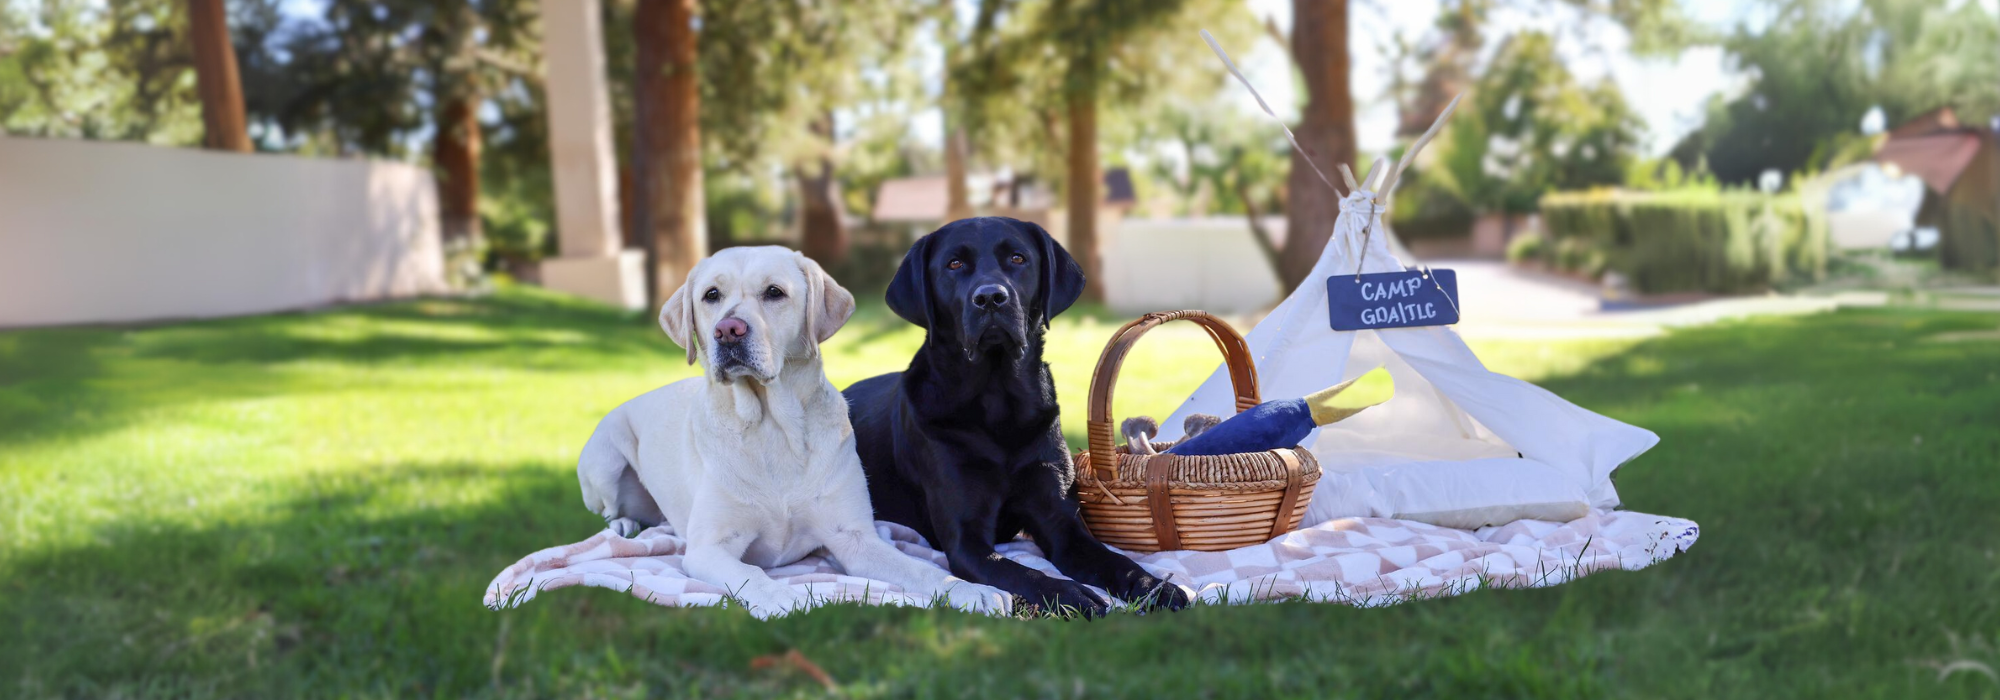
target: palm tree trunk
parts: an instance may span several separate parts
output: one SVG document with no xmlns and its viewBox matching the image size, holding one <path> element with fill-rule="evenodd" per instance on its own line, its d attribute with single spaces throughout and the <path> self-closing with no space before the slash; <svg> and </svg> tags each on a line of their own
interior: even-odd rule
<svg viewBox="0 0 2000 700">
<path fill-rule="evenodd" d="M 204 149 L 250 152 L 252 148 L 247 132 L 247 123 L 236 58 L 230 36 L 223 0 L 188 0 L 187 8 L 190 34 L 204 125 Z"/>
<path fill-rule="evenodd" d="M 468 239 L 475 242 L 480 238 L 480 222 L 477 214 L 479 175 L 478 164 L 481 147 L 481 129 L 476 112 L 477 97 L 470 95 L 460 95 L 445 99 L 436 121 L 436 132 L 433 142 L 433 159 L 437 177 L 442 235 L 445 240 Z"/>
<path fill-rule="evenodd" d="M 1353 164 L 1356 150 L 1353 103 L 1350 82 L 1348 0 L 1293 0 L 1294 18 L 1291 45 L 1294 61 L 1301 71 L 1308 98 L 1296 136 L 1307 153 L 1294 153 L 1288 181 L 1287 226 L 1281 279 L 1288 290 L 1304 282 L 1327 243 L 1338 215 L 1338 195 L 1320 182 L 1306 160 L 1310 156 L 1323 172 L 1334 173 L 1341 163 Z"/>
<path fill-rule="evenodd" d="M 695 0 L 638 0 L 634 20 L 637 59 L 635 140 L 639 151 L 635 173 L 641 201 L 635 216 L 646 236 L 654 307 L 680 287 L 691 268 L 704 257 L 707 249 L 699 121 L 700 110 L 696 34 L 694 28 Z"/>
<path fill-rule="evenodd" d="M 1097 150 L 1095 93 L 1089 90 L 1072 88 L 1067 97 L 1068 140 L 1066 185 L 1067 227 L 1067 249 L 1082 269 L 1087 281 L 1082 298 L 1091 301 L 1103 301 L 1097 230 L 1096 231 L 1100 176 Z"/>
</svg>

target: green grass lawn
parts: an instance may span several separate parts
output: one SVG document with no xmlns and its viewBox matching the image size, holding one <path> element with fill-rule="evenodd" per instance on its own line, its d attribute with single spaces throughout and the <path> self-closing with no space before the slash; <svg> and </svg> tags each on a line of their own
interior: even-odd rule
<svg viewBox="0 0 2000 700">
<path fill-rule="evenodd" d="M 598 417 L 624 399 L 690 373 L 682 354 L 645 318 L 522 289 L 485 299 L 428 301 L 134 329 L 0 332 L 0 697 L 824 696 L 809 675 L 752 661 L 796 650 L 829 672 L 842 694 L 865 697 L 1073 696 L 1354 697 L 1996 697 L 2000 688 L 2000 374 L 2000 316 L 1890 309 L 1725 324 L 1643 341 L 1475 343 L 1491 367 L 1534 380 L 1584 406 L 1659 432 L 1664 442 L 1617 475 L 1628 508 L 1696 519 L 1704 534 L 1695 550 L 1641 573 L 1602 573 L 1555 589 L 1490 591 L 1375 610 L 1292 603 L 1079 621 L 988 619 L 953 612 L 839 606 L 768 623 L 737 610 L 661 608 L 600 588 L 553 591 L 515 611 L 491 612 L 479 604 L 489 578 L 527 552 L 587 537 L 602 524 L 579 504 L 573 459 Z M 1117 413 L 1165 413 L 1216 364 L 1213 349 L 1192 326 L 1151 335 L 1127 365 Z M 904 365 L 919 336 L 873 304 L 829 346 L 826 363 L 837 385 Z M 1089 370 L 1117 319 L 1078 312 L 1058 321 L 1049 345 L 1072 442 L 1079 441 Z"/>
</svg>

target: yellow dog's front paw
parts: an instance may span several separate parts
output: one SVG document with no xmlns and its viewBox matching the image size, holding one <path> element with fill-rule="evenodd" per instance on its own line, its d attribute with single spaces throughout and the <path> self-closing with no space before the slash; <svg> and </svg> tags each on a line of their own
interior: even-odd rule
<svg viewBox="0 0 2000 700">
<path fill-rule="evenodd" d="M 1013 595 L 994 587 L 953 578 L 943 585 L 943 591 L 952 608 L 968 612 L 1005 615 L 1011 612 Z"/>
<path fill-rule="evenodd" d="M 770 619 L 806 611 L 812 607 L 814 600 L 811 596 L 793 591 L 789 586 L 781 586 L 761 591 L 754 595 L 742 595 L 742 601 L 751 614 L 758 619 Z"/>
</svg>

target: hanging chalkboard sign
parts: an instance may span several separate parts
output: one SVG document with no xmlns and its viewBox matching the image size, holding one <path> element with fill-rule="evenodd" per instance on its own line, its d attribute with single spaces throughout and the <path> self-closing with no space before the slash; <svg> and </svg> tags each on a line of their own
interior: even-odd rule
<svg viewBox="0 0 2000 700">
<path fill-rule="evenodd" d="M 1340 331 L 1443 325 L 1456 324 L 1459 320 L 1459 301 L 1455 272 L 1448 269 L 1416 269 L 1399 272 L 1337 275 L 1328 278 L 1328 303 L 1332 329 Z"/>
</svg>

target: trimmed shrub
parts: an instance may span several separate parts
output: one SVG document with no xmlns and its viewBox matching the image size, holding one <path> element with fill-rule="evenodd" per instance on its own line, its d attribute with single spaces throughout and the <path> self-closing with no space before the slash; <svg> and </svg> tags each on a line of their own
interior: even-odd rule
<svg viewBox="0 0 2000 700">
<path fill-rule="evenodd" d="M 1824 275 L 1827 240 L 1825 219 L 1794 194 L 1769 195 L 1752 191 L 1725 191 L 1706 187 L 1662 192 L 1629 192 L 1610 190 L 1549 194 L 1540 201 L 1543 219 L 1564 269 L 1574 269 L 1565 260 L 1586 266 L 1594 253 L 1599 268 L 1619 271 L 1637 292 L 1649 294 L 1691 291 L 1733 293 L 1757 291 L 1788 283 L 1816 281 Z"/>
<path fill-rule="evenodd" d="M 1505 252 L 1506 258 L 1509 262 L 1518 263 L 1526 261 L 1545 261 L 1546 248 L 1543 237 L 1539 232 L 1529 231 L 1516 235 L 1508 244 Z"/>
<path fill-rule="evenodd" d="M 1598 273 L 1602 271 L 1602 253 L 1598 251 L 1593 243 L 1584 239 L 1574 237 L 1559 240 L 1554 247 L 1554 262 L 1557 269 L 1568 272 L 1580 273 L 1594 277 Z"/>
</svg>

